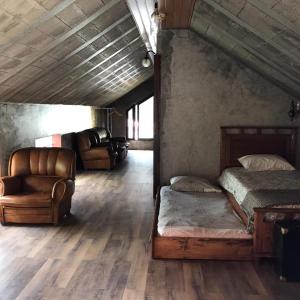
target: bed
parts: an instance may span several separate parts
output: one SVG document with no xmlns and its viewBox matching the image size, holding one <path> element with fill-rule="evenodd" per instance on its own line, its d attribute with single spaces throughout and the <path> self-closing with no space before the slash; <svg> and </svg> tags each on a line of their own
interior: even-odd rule
<svg viewBox="0 0 300 300">
<path fill-rule="evenodd" d="M 247 231 L 245 226 L 238 216 L 235 215 L 224 193 L 198 193 L 180 192 L 172 190 L 169 186 L 163 186 L 157 194 L 156 206 L 152 237 L 152 258 L 177 259 L 210 259 L 233 260 L 251 260 L 253 257 L 253 241 L 252 236 Z"/>
<path fill-rule="evenodd" d="M 247 226 L 249 230 L 253 232 L 254 248 L 255 257 L 268 257 L 272 256 L 273 234 L 274 221 L 279 218 L 292 219 L 300 217 L 300 171 L 272 171 L 249 173 L 240 166 L 237 158 L 251 154 L 274 154 L 279 155 L 284 158 L 293 165 L 295 165 L 296 142 L 297 130 L 295 127 L 221 127 L 221 155 L 220 159 L 221 173 L 220 181 L 227 192 L 228 197 L 233 207 Z M 263 207 L 261 203 L 269 204 Z"/>
</svg>

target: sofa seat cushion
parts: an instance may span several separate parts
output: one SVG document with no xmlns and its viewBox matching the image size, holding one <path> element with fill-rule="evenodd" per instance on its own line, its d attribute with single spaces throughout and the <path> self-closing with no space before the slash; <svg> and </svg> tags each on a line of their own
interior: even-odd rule
<svg viewBox="0 0 300 300">
<path fill-rule="evenodd" d="M 0 198 L 0 203 L 2 206 L 23 207 L 34 207 L 38 208 L 47 207 L 47 208 L 51 207 L 51 202 L 52 200 L 51 193 L 36 192 L 32 193 L 26 192 L 25 192 L 15 195 L 7 195 Z"/>
<path fill-rule="evenodd" d="M 27 176 L 23 176 L 22 179 L 22 188 L 23 192 L 34 193 L 38 193 L 36 192 L 43 193 L 51 193 L 55 182 L 59 181 L 63 177 L 55 176 L 46 176 L 34 175 L 31 175 Z"/>
</svg>

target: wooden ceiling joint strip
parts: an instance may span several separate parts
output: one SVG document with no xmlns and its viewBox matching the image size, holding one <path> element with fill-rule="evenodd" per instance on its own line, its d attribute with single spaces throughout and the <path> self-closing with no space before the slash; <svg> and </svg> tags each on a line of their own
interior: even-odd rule
<svg viewBox="0 0 300 300">
<path fill-rule="evenodd" d="M 77 0 L 65 0 L 55 6 L 54 8 L 47 12 L 46 12 L 37 20 L 24 29 L 23 31 L 19 33 L 6 43 L 1 45 L 0 46 L 0 51 L 4 51 L 5 50 L 13 44 L 17 42 L 23 37 L 35 29 L 37 29 L 44 23 L 54 17 L 69 6 Z"/>
<path fill-rule="evenodd" d="M 62 35 L 51 43 L 42 51 L 37 55 L 33 58 L 17 67 L 14 71 L 10 73 L 8 77 L 1 81 L 0 79 L 0 83 L 4 83 L 10 79 L 10 78 L 18 73 L 28 66 L 30 65 L 49 52 L 54 48 L 59 45 L 67 39 L 92 22 L 104 13 L 120 2 L 122 0 L 112 0 L 106 4 L 102 7 L 96 12 L 76 26 L 69 31 Z"/>
<path fill-rule="evenodd" d="M 114 70 L 109 74 L 108 74 L 100 80 L 101 82 L 108 78 L 112 76 L 116 76 L 115 72 L 117 72 L 123 69 L 124 68 L 126 68 L 129 63 L 130 65 L 130 62 L 127 62 L 120 67 L 115 70 Z M 75 99 L 78 97 L 79 93 L 76 92 L 77 89 L 76 89 L 74 90 L 73 90 L 63 96 L 64 98 L 68 98 L 68 97 L 72 96 L 72 94 L 76 93 L 77 97 Z M 78 86 L 80 87 L 78 88 L 84 92 L 86 91 L 90 92 L 91 86 L 86 86 L 86 84 L 85 83 L 83 89 L 82 86 Z M 107 84 L 105 82 L 105 84 L 101 86 L 101 88 L 105 85 Z M 74 97 L 71 98 L 74 99 Z M 92 92 L 94 92 L 93 90 Z"/>
<path fill-rule="evenodd" d="M 96 77 L 98 77 L 116 65 L 121 62 L 125 59 L 136 53 L 144 45 L 140 45 L 135 51 L 131 52 L 117 61 L 115 62 L 107 68 L 108 69 L 103 70 L 99 73 L 93 78 L 84 83 L 87 84 Z M 83 97 L 87 96 L 88 94 L 92 93 L 91 89 L 100 84 L 104 80 L 109 77 L 114 73 L 112 72 L 116 72 L 120 70 L 130 63 L 131 62 L 126 62 L 125 64 L 115 70 L 114 70 L 109 74 L 90 86 L 89 87 L 88 91 Z"/>
<path fill-rule="evenodd" d="M 300 53 L 293 53 L 293 54 L 287 49 L 285 49 L 280 46 L 268 36 L 261 32 L 236 16 L 227 10 L 225 9 L 213 0 L 202 0 L 205 2 L 221 13 L 226 16 L 234 22 L 244 28 L 258 37 L 273 47 L 280 52 L 284 54 L 288 57 L 293 60 L 297 59 L 297 63 L 299 63 L 300 65 Z"/>
<path fill-rule="evenodd" d="M 267 15 L 271 18 L 278 22 L 291 31 L 299 37 L 300 37 L 300 33 L 297 29 L 292 22 L 291 22 L 286 18 L 270 8 L 270 7 L 260 0 L 248 0 L 249 3 L 254 6 L 262 12 Z"/>
<path fill-rule="evenodd" d="M 238 45 L 243 48 L 245 49 L 251 54 L 263 61 L 268 65 L 272 67 L 275 71 L 279 73 L 283 76 L 287 78 L 292 82 L 299 86 L 300 82 L 300 77 L 298 78 L 294 76 L 272 61 L 267 57 L 258 52 L 257 50 L 251 47 L 244 42 L 242 40 L 238 39 L 229 33 L 222 29 L 220 27 L 213 24 L 210 19 L 203 15 L 199 15 L 198 18 L 200 18 L 208 23 L 210 23 L 210 27 L 212 27 L 215 31 L 219 31 L 220 35 L 232 40 L 234 44 Z M 199 14 L 198 12 L 194 12 L 195 15 Z"/>
<path fill-rule="evenodd" d="M 99 76 L 103 74 L 108 70 L 104 70 L 99 73 L 93 78 L 84 83 L 85 87 L 86 85 L 87 87 L 84 92 L 83 96 L 79 94 L 77 95 L 76 99 L 84 97 L 92 93 L 93 93 L 93 89 L 104 81 L 108 78 L 115 75 L 113 74 L 125 68 L 130 64 L 134 62 L 134 59 L 131 59 L 119 67 L 103 77 L 98 81 L 89 85 L 90 81 L 94 80 L 95 77 L 101 77 Z M 118 61 L 114 63 L 111 67 L 118 64 L 119 63 L 123 60 L 126 59 L 124 58 L 123 58 Z M 126 58 L 128 57 L 133 54 L 139 50 L 139 48 L 133 52 L 129 54 L 128 54 Z"/>
<path fill-rule="evenodd" d="M 56 68 L 81 51 L 100 38 L 121 24 L 125 21 L 131 16 L 129 12 L 128 14 L 127 14 L 123 17 L 109 26 L 82 45 L 74 50 L 56 63 L 52 64 L 50 67 L 45 70 L 40 72 L 37 76 L 40 79 L 44 77 L 54 70 Z M 6 99 L 6 101 L 13 97 L 17 94 L 21 92 L 26 88 L 32 83 L 36 80 L 35 79 L 34 77 L 30 82 L 27 82 L 17 88 L 13 91 L 3 95 L 4 96 L 1 97 Z"/>
<path fill-rule="evenodd" d="M 109 60 L 114 56 L 116 55 L 125 49 L 129 46 L 134 43 L 140 39 L 140 37 L 138 37 L 132 41 L 122 48 L 113 54 L 113 55 L 102 61 L 98 64 L 71 82 L 65 85 L 64 86 L 53 93 L 52 93 L 43 100 L 43 102 L 54 97 L 56 95 L 62 91 L 66 88 L 76 83 L 76 82 L 84 77 L 91 72 L 99 67 L 104 63 Z M 131 53 L 129 53 L 129 54 L 123 57 L 114 63 L 109 66 L 109 67 L 105 69 L 95 76 L 96 77 L 108 70 L 115 65 L 121 61 L 127 58 Z"/>
<path fill-rule="evenodd" d="M 61 80 L 65 78 L 72 73 L 90 61 L 94 58 L 99 55 L 119 41 L 121 40 L 136 29 L 137 28 L 133 27 L 123 34 L 116 39 L 106 45 L 102 48 L 97 51 L 86 59 L 81 62 L 68 71 L 63 73 L 62 75 L 57 77 L 52 81 L 47 83 L 47 88 L 49 88 L 53 86 Z M 41 89 L 36 91 L 36 92 L 31 95 L 33 98 L 40 93 L 40 91 L 45 89 L 45 87 L 41 87 Z M 138 34 L 135 38 L 135 40 L 139 38 Z M 126 45 L 122 50 L 128 47 L 128 45 Z M 113 56 L 108 57 L 112 59 Z M 107 57 L 106 62 L 108 59 Z"/>
<path fill-rule="evenodd" d="M 251 61 L 251 59 L 244 58 L 247 64 L 252 64 L 252 68 L 256 70 L 257 72 L 266 76 L 270 79 L 270 74 L 266 73 L 264 69 L 270 67 L 273 71 L 274 81 L 277 83 L 281 82 L 284 78 L 289 80 L 287 85 L 293 93 L 297 93 L 297 87 L 299 87 L 298 83 L 295 82 L 296 78 L 293 77 L 291 78 L 289 73 L 287 73 L 281 68 L 280 68 L 266 57 L 255 50 L 240 40 L 229 34 L 225 31 L 219 27 L 212 24 L 209 25 L 214 31 L 219 33 L 217 34 L 231 40 L 233 45 L 237 45 L 244 49 L 251 55 L 260 61 L 261 65 L 255 67 Z M 208 31 L 207 37 L 215 43 L 222 47 L 225 47 L 216 39 L 215 41 L 214 35 L 209 35 Z M 234 48 L 233 47 L 229 53 L 234 54 Z M 201 15 L 201 20 L 205 20 L 205 16 Z"/>
</svg>

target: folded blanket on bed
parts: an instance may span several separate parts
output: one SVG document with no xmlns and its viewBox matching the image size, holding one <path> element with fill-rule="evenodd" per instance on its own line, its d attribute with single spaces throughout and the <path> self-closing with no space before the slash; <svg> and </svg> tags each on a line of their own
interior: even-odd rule
<svg viewBox="0 0 300 300">
<path fill-rule="evenodd" d="M 253 230 L 254 208 L 259 207 L 261 208 L 268 207 L 291 205 L 300 205 L 300 170 L 288 171 L 250 171 L 243 168 L 235 167 L 231 168 L 225 169 L 219 179 L 220 185 L 226 190 L 233 194 L 236 200 L 248 217 L 248 231 L 252 232 Z"/>
<path fill-rule="evenodd" d="M 300 189 L 295 190 L 263 190 L 251 191 L 247 192 L 246 196 L 241 204 L 241 208 L 243 209 L 246 214 L 248 218 L 248 229 L 251 233 L 253 230 L 254 212 L 254 208 L 260 208 L 288 205 L 300 205 Z"/>
</svg>

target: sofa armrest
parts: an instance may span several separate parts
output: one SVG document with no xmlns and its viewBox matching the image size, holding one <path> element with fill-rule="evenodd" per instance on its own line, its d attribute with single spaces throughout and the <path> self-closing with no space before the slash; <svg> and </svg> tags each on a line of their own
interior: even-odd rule
<svg viewBox="0 0 300 300">
<path fill-rule="evenodd" d="M 0 180 L 0 196 L 11 195 L 20 192 L 21 188 L 21 180 L 19 177 L 15 176 L 8 176 L 4 177 L 1 177 Z"/>
<path fill-rule="evenodd" d="M 57 181 L 56 181 L 53 187 L 52 192 L 52 199 L 56 202 L 60 202 L 65 196 L 74 194 L 75 189 L 75 185 L 73 180 L 67 179 L 61 179 Z"/>
</svg>

